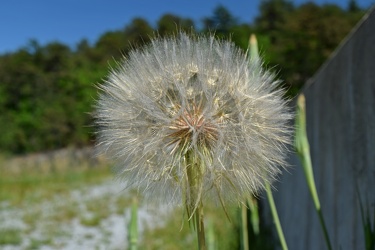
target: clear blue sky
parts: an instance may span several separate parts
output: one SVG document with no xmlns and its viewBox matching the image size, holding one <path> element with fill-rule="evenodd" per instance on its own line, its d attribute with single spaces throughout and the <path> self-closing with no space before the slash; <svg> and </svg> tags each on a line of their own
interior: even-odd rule
<svg viewBox="0 0 375 250">
<path fill-rule="evenodd" d="M 203 18 L 211 15 L 213 10 L 217 5 L 222 4 L 236 17 L 241 21 L 251 23 L 258 12 L 258 7 L 261 0 L 139 0 L 1 0 L 0 5 L 0 54 L 14 50 L 27 45 L 30 39 L 35 39 L 42 45 L 52 41 L 59 41 L 74 47 L 81 39 L 86 38 L 91 42 L 95 42 L 100 35 L 107 31 L 121 29 L 135 17 L 141 17 L 147 19 L 153 26 L 164 13 L 172 13 L 182 17 L 192 18 L 198 24 Z M 315 0 L 314 3 L 335 3 L 346 7 L 349 0 Z M 374 4 L 375 0 L 356 0 L 360 7 L 368 7 Z M 296 4 L 307 2 L 307 0 L 294 0 Z"/>
</svg>

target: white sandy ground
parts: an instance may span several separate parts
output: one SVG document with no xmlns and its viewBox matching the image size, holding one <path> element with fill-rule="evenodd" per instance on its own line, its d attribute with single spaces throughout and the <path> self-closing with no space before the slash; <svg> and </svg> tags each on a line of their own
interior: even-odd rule
<svg viewBox="0 0 375 250">
<path fill-rule="evenodd" d="M 130 218 L 130 208 L 124 208 L 124 212 L 122 216 L 115 212 L 116 206 L 115 202 L 119 196 L 129 195 L 118 182 L 110 180 L 99 185 L 87 187 L 83 189 L 72 191 L 69 198 L 69 204 L 75 204 L 78 208 L 80 216 L 90 216 L 90 214 L 85 212 L 86 203 L 94 200 L 97 201 L 103 199 L 103 202 L 107 202 L 111 203 L 108 207 L 113 208 L 107 218 L 101 220 L 99 225 L 94 227 L 86 226 L 82 225 L 79 218 L 75 218 L 69 221 L 57 224 L 54 222 L 49 222 L 48 217 L 52 215 L 60 209 L 68 209 L 67 198 L 56 195 L 53 199 L 40 204 L 36 204 L 26 209 L 15 208 L 5 203 L 0 204 L 0 231 L 6 229 L 13 229 L 22 231 L 22 243 L 18 245 L 0 245 L 0 249 L 5 250 L 11 250 L 30 249 L 31 241 L 44 241 L 48 236 L 51 242 L 47 244 L 38 244 L 38 249 L 44 250 L 57 249 L 71 250 L 100 249 L 112 250 L 121 249 L 125 249 L 128 243 L 127 234 L 127 228 Z M 170 213 L 172 207 L 147 208 L 141 204 L 138 211 L 138 229 L 140 237 L 145 227 L 152 227 L 162 226 L 162 217 Z M 28 225 L 22 220 L 26 215 L 39 216 L 35 228 L 30 229 Z M 52 233 L 53 237 L 45 235 L 51 235 L 51 231 L 56 231 L 56 233 Z"/>
</svg>

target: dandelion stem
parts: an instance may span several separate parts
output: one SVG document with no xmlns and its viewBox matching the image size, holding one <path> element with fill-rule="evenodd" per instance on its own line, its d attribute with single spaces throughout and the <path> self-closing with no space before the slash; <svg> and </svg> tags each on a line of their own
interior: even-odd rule
<svg viewBox="0 0 375 250">
<path fill-rule="evenodd" d="M 308 187 L 316 209 L 323 232 L 326 243 L 329 250 L 331 250 L 332 246 L 329 237 L 328 232 L 321 209 L 321 207 L 315 183 L 314 176 L 310 154 L 310 150 L 306 130 L 306 119 L 305 102 L 305 98 L 303 94 L 298 97 L 297 104 L 296 129 L 295 143 L 295 147 L 298 154 L 302 163 L 303 168 L 305 175 Z"/>
<path fill-rule="evenodd" d="M 321 209 L 319 209 L 321 208 L 317 209 L 318 216 L 322 227 L 326 243 L 329 250 L 332 250 L 332 248 L 329 237 L 327 229 Z"/>
<path fill-rule="evenodd" d="M 198 159 L 192 151 L 188 151 L 186 154 L 186 158 L 187 164 L 186 168 L 188 181 L 189 191 L 188 197 L 189 197 L 188 203 L 186 204 L 188 213 L 189 219 L 192 218 L 195 225 L 195 229 L 197 233 L 198 243 L 198 250 L 206 250 L 205 238 L 204 225 L 204 220 L 203 205 L 201 197 L 199 194 L 199 189 L 201 185 L 202 181 L 202 175 L 203 167 L 200 163 Z"/>
<path fill-rule="evenodd" d="M 192 36 L 182 33 L 169 38 L 156 38 L 143 49 L 134 50 L 118 64 L 118 68 L 112 69 L 106 80 L 98 86 L 101 90 L 95 112 L 99 151 L 116 161 L 119 177 L 124 177 L 128 187 L 133 187 L 152 199 L 159 194 L 163 200 L 176 200 L 180 197 L 186 208 L 189 221 L 197 231 L 199 250 L 206 249 L 204 226 L 203 204 L 208 199 L 218 199 L 227 215 L 226 202 L 243 203 L 252 194 L 263 187 L 262 175 L 272 177 L 279 173 L 287 151 L 283 147 L 290 142 L 289 130 L 291 114 L 283 97 L 283 91 L 276 88 L 278 82 L 272 73 L 262 69 L 261 60 L 253 55 L 251 59 L 231 42 L 217 40 L 212 36 Z M 255 46 L 251 53 L 256 53 L 256 41 L 254 36 L 251 43 Z M 257 146 L 252 145 L 257 139 Z"/>
<path fill-rule="evenodd" d="M 269 203 L 271 211 L 276 228 L 280 241 L 281 245 L 283 250 L 287 250 L 288 248 L 285 239 L 282 229 L 281 225 L 276 208 L 276 206 L 273 197 L 271 188 L 269 183 L 267 182 L 266 181 L 265 186 Z"/>
<path fill-rule="evenodd" d="M 195 212 L 195 217 L 197 228 L 196 227 L 197 233 L 199 250 L 206 250 L 205 237 L 204 223 L 203 206 L 202 202 L 201 201 L 198 207 Z"/>
<path fill-rule="evenodd" d="M 253 197 L 248 198 L 248 202 L 250 211 L 252 228 L 255 235 L 259 235 L 260 231 L 259 224 L 259 214 L 257 205 L 258 203 L 256 197 L 252 196 Z"/>
<path fill-rule="evenodd" d="M 287 250 L 288 249 L 282 229 L 278 215 L 273 197 L 271 188 L 269 183 L 266 180 L 265 186 L 269 203 L 271 210 L 271 211 L 276 228 L 281 244 L 283 250 Z M 255 63 L 260 63 L 257 40 L 255 34 L 251 34 L 249 42 L 250 60 L 254 62 Z M 259 233 L 259 224 L 254 224 L 257 226 L 256 228 L 253 223 L 254 230 L 257 233 Z M 252 213 L 252 216 L 254 213 L 254 219 L 258 219 L 258 214 L 253 212 L 256 209 L 251 209 Z M 252 204 L 251 203 L 250 208 Z"/>
<path fill-rule="evenodd" d="M 241 209 L 242 227 L 242 249 L 245 250 L 249 250 L 249 245 L 248 232 L 248 228 L 247 209 L 246 205 L 242 205 Z"/>
</svg>

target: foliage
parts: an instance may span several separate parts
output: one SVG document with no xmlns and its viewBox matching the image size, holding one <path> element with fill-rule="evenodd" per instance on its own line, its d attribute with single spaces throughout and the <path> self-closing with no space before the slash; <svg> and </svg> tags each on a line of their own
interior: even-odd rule
<svg viewBox="0 0 375 250">
<path fill-rule="evenodd" d="M 37 166 L 30 168 L 24 168 L 19 172 L 15 172 L 10 169 L 13 161 L 0 161 L 0 222 L 0 249 L 93 249 L 99 245 L 103 249 L 114 249 L 108 241 L 115 237 L 115 230 L 121 230 L 121 227 L 113 227 L 113 217 L 120 218 L 119 226 L 125 225 L 125 219 L 121 221 L 124 211 L 131 203 L 131 193 L 120 192 L 122 187 L 117 187 L 117 192 L 113 191 L 117 184 L 113 184 L 110 168 L 105 164 L 94 167 L 88 167 L 91 161 L 83 161 L 69 165 L 59 166 L 58 170 L 41 171 L 42 166 Z M 49 164 L 53 162 L 45 162 Z"/>
<path fill-rule="evenodd" d="M 54 149 L 69 146 L 82 146 L 92 143 L 94 139 L 91 114 L 93 102 L 97 94 L 95 84 L 105 78 L 108 64 L 112 65 L 132 48 L 148 42 L 155 34 L 164 35 L 175 33 L 177 29 L 194 32 L 212 32 L 224 39 L 231 39 L 238 46 L 246 50 L 249 36 L 254 31 L 258 37 L 261 51 L 267 51 L 265 58 L 267 65 L 275 70 L 280 78 L 284 79 L 290 95 L 294 95 L 307 79 L 309 79 L 364 13 L 354 1 L 350 1 L 347 10 L 334 5 L 325 5 L 321 6 L 311 3 L 295 6 L 291 1 L 281 0 L 266 0 L 261 2 L 259 14 L 252 25 L 241 23 L 223 6 L 217 6 L 212 15 L 203 19 L 203 25 L 201 29 L 190 19 L 168 14 L 161 16 L 155 28 L 142 18 L 136 18 L 121 30 L 107 31 L 92 45 L 86 40 L 81 40 L 74 49 L 57 41 L 41 46 L 36 40 L 31 40 L 28 45 L 12 53 L 0 55 L 0 129 L 4 132 L 0 138 L 0 152 L 17 154 Z"/>
<path fill-rule="evenodd" d="M 327 4 L 320 6 L 314 3 L 310 2 L 301 5 L 297 7 L 292 5 L 290 1 L 282 0 L 266 0 L 261 5 L 261 15 L 256 20 L 257 28 L 261 38 L 260 43 L 264 42 L 264 50 L 267 51 L 269 66 L 274 67 L 280 70 L 280 76 L 286 83 L 290 91 L 289 94 L 294 96 L 302 86 L 314 73 L 318 68 L 328 57 L 347 34 L 358 21 L 364 12 L 360 9 L 354 10 L 353 9 L 345 10 L 338 6 L 331 4 Z"/>
</svg>

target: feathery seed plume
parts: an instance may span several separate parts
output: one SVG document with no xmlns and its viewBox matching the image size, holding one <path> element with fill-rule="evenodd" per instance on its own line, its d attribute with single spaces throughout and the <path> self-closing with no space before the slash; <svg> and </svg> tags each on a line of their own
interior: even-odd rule
<svg viewBox="0 0 375 250">
<path fill-rule="evenodd" d="M 222 202 L 240 202 L 263 187 L 265 181 L 270 182 L 280 173 L 287 150 L 285 145 L 289 143 L 290 128 L 288 123 L 291 118 L 287 103 L 282 97 L 284 92 L 277 88 L 277 82 L 272 74 L 263 70 L 258 62 L 249 61 L 248 56 L 229 42 L 216 40 L 211 36 L 192 36 L 182 33 L 175 37 L 154 39 L 151 44 L 132 52 L 119 64 L 117 69 L 112 69 L 106 81 L 100 86 L 102 90 L 97 105 L 96 122 L 99 128 L 98 148 L 116 161 L 119 175 L 132 187 L 136 188 L 149 198 L 155 198 L 160 201 L 184 201 L 193 210 L 201 199 L 210 199 Z"/>
</svg>

